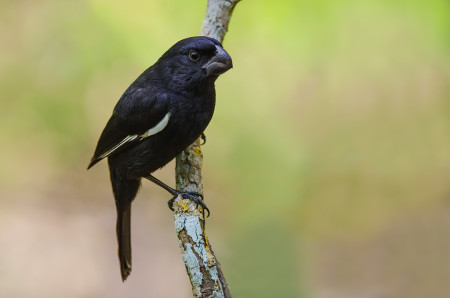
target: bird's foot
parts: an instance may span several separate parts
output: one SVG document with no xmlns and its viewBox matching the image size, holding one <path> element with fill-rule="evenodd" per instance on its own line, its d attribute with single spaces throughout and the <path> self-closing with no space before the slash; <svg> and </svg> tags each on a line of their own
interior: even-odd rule
<svg viewBox="0 0 450 298">
<path fill-rule="evenodd" d="M 202 145 L 206 144 L 206 136 L 203 132 L 200 137 L 201 142 L 200 145 Z"/>
<path fill-rule="evenodd" d="M 206 205 L 203 201 L 203 195 L 199 193 L 195 192 L 186 192 L 176 191 L 175 196 L 171 199 L 168 202 L 169 208 L 173 211 L 174 211 L 174 207 L 173 206 L 175 199 L 179 196 L 180 196 L 184 199 L 186 199 L 190 200 L 195 203 L 197 208 L 198 208 L 199 205 L 202 206 L 203 214 L 203 216 L 205 219 L 204 212 L 207 211 L 207 217 L 209 217 L 210 213 L 210 212 Z"/>
</svg>

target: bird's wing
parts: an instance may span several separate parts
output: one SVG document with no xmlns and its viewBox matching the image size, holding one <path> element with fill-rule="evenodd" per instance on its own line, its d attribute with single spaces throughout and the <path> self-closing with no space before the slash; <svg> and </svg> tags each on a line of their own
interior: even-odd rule
<svg viewBox="0 0 450 298">
<path fill-rule="evenodd" d="M 119 101 L 114 110 L 113 114 L 106 125 L 100 137 L 94 154 L 88 167 L 88 169 L 101 160 L 105 158 L 129 148 L 143 139 L 159 132 L 165 128 L 171 115 L 168 111 L 168 98 L 166 94 L 162 93 L 154 93 L 146 89 L 138 89 L 131 91 L 127 91 Z"/>
</svg>

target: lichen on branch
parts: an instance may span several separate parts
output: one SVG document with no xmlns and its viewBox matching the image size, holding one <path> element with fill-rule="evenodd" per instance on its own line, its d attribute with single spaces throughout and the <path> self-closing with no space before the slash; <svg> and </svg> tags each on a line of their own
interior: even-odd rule
<svg viewBox="0 0 450 298">
<path fill-rule="evenodd" d="M 219 263 L 214 254 L 205 232 L 204 213 L 198 209 L 200 207 L 190 200 L 186 200 L 179 196 L 173 203 L 176 233 L 187 272 L 191 282 L 194 297 L 208 297 L 227 298 L 231 297 L 229 289 Z M 200 146 L 200 140 L 198 140 L 176 157 L 176 185 L 178 190 L 185 191 L 195 192 L 203 194 L 202 173 L 201 169 L 203 161 L 203 157 Z M 234 7 L 240 0 L 208 0 L 206 12 L 200 35 L 212 37 L 222 42 L 228 27 L 228 26 Z"/>
</svg>

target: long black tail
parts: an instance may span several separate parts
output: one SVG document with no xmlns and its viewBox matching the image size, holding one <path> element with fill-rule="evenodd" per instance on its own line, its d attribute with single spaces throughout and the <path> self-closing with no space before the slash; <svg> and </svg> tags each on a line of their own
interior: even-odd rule
<svg viewBox="0 0 450 298">
<path fill-rule="evenodd" d="M 116 203 L 117 215 L 117 223 L 116 227 L 118 246 L 118 253 L 120 262 L 122 279 L 124 282 L 131 272 L 132 263 L 131 242 L 131 233 L 130 229 L 131 217 L 131 203 L 139 190 L 140 180 L 133 180 L 123 179 L 123 177 L 119 177 L 112 169 L 110 169 L 112 185 Z"/>
<path fill-rule="evenodd" d="M 116 224 L 118 247 L 118 253 L 120 262 L 122 279 L 124 282 L 131 272 L 132 263 L 131 240 L 130 221 L 131 223 L 131 203 L 124 209 L 117 207 L 117 226 Z"/>
</svg>

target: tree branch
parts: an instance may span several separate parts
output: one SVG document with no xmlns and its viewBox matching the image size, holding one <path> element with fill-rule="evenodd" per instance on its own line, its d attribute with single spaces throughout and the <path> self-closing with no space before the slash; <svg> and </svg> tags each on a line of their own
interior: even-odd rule
<svg viewBox="0 0 450 298">
<path fill-rule="evenodd" d="M 228 29 L 228 25 L 233 11 L 235 6 L 241 0 L 208 0 L 206 13 L 202 27 L 201 31 L 201 35 L 206 36 L 212 37 L 222 42 L 225 35 Z"/>
<path fill-rule="evenodd" d="M 185 265 L 191 282 L 194 297 L 217 297 L 230 298 L 231 295 L 229 290 L 219 263 L 214 254 L 205 232 L 205 224 L 202 212 L 198 208 L 195 203 L 189 200 L 184 200 L 179 196 L 174 202 L 173 206 L 175 213 L 175 229 Z M 203 159 L 199 139 L 176 157 L 176 185 L 178 190 L 187 191 L 191 191 L 203 194 L 202 175 L 201 171 Z M 235 6 L 240 0 L 208 0 L 206 13 L 201 31 L 201 35 L 212 37 L 220 41 L 222 41 L 227 30 L 231 15 Z"/>
</svg>

